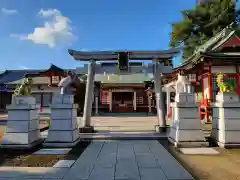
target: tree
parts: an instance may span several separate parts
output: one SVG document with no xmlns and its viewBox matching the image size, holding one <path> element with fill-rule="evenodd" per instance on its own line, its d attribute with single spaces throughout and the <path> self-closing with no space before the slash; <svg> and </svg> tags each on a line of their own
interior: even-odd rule
<svg viewBox="0 0 240 180">
<path fill-rule="evenodd" d="M 236 0 L 213 0 L 201 4 L 192 9 L 188 10 L 184 10 L 181 12 L 183 16 L 183 20 L 176 22 L 172 24 L 172 28 L 170 46 L 175 47 L 183 46 L 183 60 L 189 57 L 193 54 L 195 49 L 214 36 L 228 25 L 232 23 L 237 24 L 239 23 L 240 11 L 236 7 Z"/>
</svg>

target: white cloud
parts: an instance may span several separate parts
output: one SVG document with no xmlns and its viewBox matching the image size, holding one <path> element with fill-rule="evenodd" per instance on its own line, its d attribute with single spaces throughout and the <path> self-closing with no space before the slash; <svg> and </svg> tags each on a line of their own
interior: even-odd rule
<svg viewBox="0 0 240 180">
<path fill-rule="evenodd" d="M 9 15 L 13 15 L 18 13 L 18 11 L 14 9 L 10 9 L 2 8 L 1 10 L 2 14 Z"/>
<path fill-rule="evenodd" d="M 1 10 L 2 14 L 9 15 L 17 14 L 19 12 L 15 9 L 10 9 L 2 8 Z"/>
<path fill-rule="evenodd" d="M 75 38 L 74 34 L 72 32 L 72 28 L 70 24 L 71 23 L 68 17 L 63 16 L 59 10 L 55 9 L 51 9 L 45 10 L 41 9 L 38 14 L 41 17 L 45 19 L 45 21 L 43 25 L 34 29 L 33 32 L 23 36 L 23 35 L 17 36 L 22 40 L 29 40 L 37 44 L 40 44 L 47 45 L 52 48 L 56 46 L 59 43 L 68 43 L 74 38 Z M 12 34 L 11 37 L 15 37 L 18 35 L 16 34 Z"/>
</svg>

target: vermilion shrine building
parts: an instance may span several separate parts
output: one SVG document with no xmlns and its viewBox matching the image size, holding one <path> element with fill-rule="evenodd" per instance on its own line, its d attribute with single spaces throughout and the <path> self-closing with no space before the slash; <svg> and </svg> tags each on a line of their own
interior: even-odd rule
<svg viewBox="0 0 240 180">
<path fill-rule="evenodd" d="M 220 72 L 224 73 L 227 77 L 227 81 L 233 85 L 236 93 L 240 95 L 240 83 L 239 79 L 240 73 L 239 74 L 240 62 L 240 33 L 230 26 L 228 26 L 215 36 L 198 48 L 195 51 L 193 55 L 177 67 L 173 69 L 173 73 L 165 74 L 164 79 L 165 87 L 174 87 L 174 83 L 176 80 L 178 72 L 179 73 L 187 76 L 192 85 L 192 90 L 196 95 L 196 100 L 201 103 L 201 114 L 202 118 L 206 113 L 208 119 L 211 112 L 211 103 L 215 101 L 216 96 L 218 89 L 216 83 L 216 73 Z M 169 99 L 167 105 L 169 106 Z"/>
</svg>

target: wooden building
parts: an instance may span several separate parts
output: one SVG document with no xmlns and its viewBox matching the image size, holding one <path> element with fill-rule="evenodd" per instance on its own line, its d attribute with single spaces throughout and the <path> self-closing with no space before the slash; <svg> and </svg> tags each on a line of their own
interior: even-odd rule
<svg viewBox="0 0 240 180">
<path fill-rule="evenodd" d="M 195 92 L 197 101 L 201 102 L 201 116 L 206 115 L 209 119 L 209 111 L 212 102 L 215 102 L 216 96 L 218 90 L 216 80 L 216 73 L 221 72 L 225 74 L 228 82 L 232 84 L 236 93 L 240 95 L 240 83 L 239 79 L 240 73 L 239 74 L 240 62 L 240 35 L 238 31 L 230 25 L 224 29 L 215 36 L 198 48 L 196 50 L 194 54 L 189 58 L 177 67 L 173 69 L 173 73 L 165 74 L 164 78 L 165 86 L 173 86 L 176 79 L 178 73 L 187 76 L 193 87 L 191 91 Z"/>
<path fill-rule="evenodd" d="M 113 112 L 156 112 L 154 97 L 152 88 L 153 88 L 152 77 L 141 72 L 141 63 L 136 66 L 136 63 L 130 63 L 130 67 L 139 68 L 139 73 L 133 74 L 120 75 L 104 73 L 105 74 L 95 74 L 95 88 L 93 103 L 93 114 L 99 114 L 102 112 L 106 113 Z M 36 70 L 15 70 L 9 71 L 2 76 L 3 83 L 1 85 L 2 90 L 1 92 L 1 106 L 2 110 L 6 110 L 6 105 L 11 103 L 11 98 L 14 90 L 17 85 L 23 82 L 23 77 L 30 77 L 33 81 L 32 91 L 32 95 L 36 98 L 37 103 L 42 107 L 42 111 L 48 113 L 52 101 L 52 97 L 54 93 L 61 93 L 57 85 L 64 76 L 66 71 L 70 70 L 70 69 L 62 69 L 52 64 L 48 69 Z M 85 88 L 76 91 L 76 101 L 84 101 L 84 99 L 78 97 L 86 93 L 85 92 Z M 80 79 L 86 80 L 86 76 L 84 72 L 86 71 L 87 67 L 80 67 L 80 72 L 82 73 L 78 73 Z M 76 69 L 71 69 L 71 72 L 76 72 Z M 110 65 L 115 66 L 115 64 L 107 64 Z M 80 106 L 81 110 L 84 108 Z M 79 102 L 75 103 L 84 104 Z"/>
<path fill-rule="evenodd" d="M 100 104 L 100 109 L 104 112 L 153 112 L 155 108 L 154 102 L 152 98 L 151 78 L 150 77 L 140 73 L 136 74 L 124 75 L 104 74 L 106 75 L 96 75 L 95 80 L 97 82 L 99 82 L 100 88 L 99 94 Z"/>
</svg>

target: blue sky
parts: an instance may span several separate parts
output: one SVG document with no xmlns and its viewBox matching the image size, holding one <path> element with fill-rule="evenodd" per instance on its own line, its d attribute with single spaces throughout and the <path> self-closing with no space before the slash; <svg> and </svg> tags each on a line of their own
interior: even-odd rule
<svg viewBox="0 0 240 180">
<path fill-rule="evenodd" d="M 111 50 L 120 49 L 153 50 L 167 49 L 169 41 L 171 28 L 170 23 L 181 19 L 180 10 L 191 8 L 195 5 L 196 0 L 116 0 L 112 1 L 108 0 L 70 0 L 66 1 L 54 0 L 0 0 L 0 70 L 8 69 L 35 68 L 33 69 L 48 68 L 51 62 L 63 68 L 73 68 L 82 64 L 74 60 L 67 53 L 68 48 L 79 50 Z"/>
</svg>

